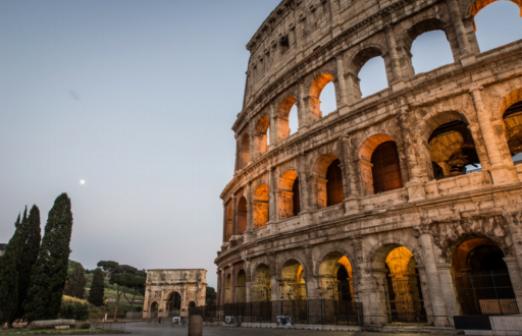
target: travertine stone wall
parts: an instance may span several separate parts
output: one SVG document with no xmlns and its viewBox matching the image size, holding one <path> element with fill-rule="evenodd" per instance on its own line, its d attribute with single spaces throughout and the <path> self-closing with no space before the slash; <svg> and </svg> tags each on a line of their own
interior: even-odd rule
<svg viewBox="0 0 522 336">
<path fill-rule="evenodd" d="M 239 271 L 246 274 L 246 301 L 254 301 L 269 296 L 271 300 L 282 300 L 289 293 L 284 274 L 289 262 L 302 265 L 307 299 L 331 297 L 331 274 L 321 274 L 321 265 L 333 255 L 348 257 L 352 267 L 351 284 L 356 301 L 363 304 L 365 325 L 382 325 L 390 322 L 386 292 L 386 257 L 393 248 L 404 245 L 412 254 L 418 270 L 427 322 L 439 326 L 451 326 L 454 316 L 463 313 L 453 274 L 453 251 L 470 237 L 481 236 L 502 250 L 518 305 L 522 310 L 522 165 L 513 162 L 508 142 L 504 114 L 509 107 L 522 100 L 522 41 L 517 41 L 484 53 L 480 52 L 475 35 L 473 16 L 492 1 L 454 0 L 284 0 L 268 17 L 247 45 L 251 53 L 243 108 L 233 126 L 237 141 L 236 172 L 221 195 L 225 205 L 224 240 L 217 257 L 220 303 L 235 302 L 235 287 Z M 471 137 L 481 169 L 458 175 L 442 166 L 439 179 L 432 163 L 435 156 L 447 160 L 441 150 L 465 142 L 452 134 L 435 145 L 430 138 L 442 125 L 461 120 Z M 436 29 L 444 30 L 455 62 L 425 73 L 414 74 L 409 49 L 418 35 Z M 368 59 L 378 55 L 384 58 L 389 87 L 362 99 L 359 87 L 358 72 Z M 375 152 L 387 142 L 394 142 L 396 155 L 391 175 L 396 180 L 382 192 L 375 191 Z M 342 174 L 343 201 L 327 207 L 324 198 L 330 183 L 325 175 L 329 164 L 338 159 Z M 337 110 L 325 117 L 320 110 L 320 91 L 329 80 L 336 88 Z M 288 175 L 299 179 L 299 213 L 289 217 L 292 199 Z M 288 108 L 295 103 L 298 108 L 299 130 L 291 136 L 286 128 Z M 238 201 L 246 199 L 246 230 L 237 228 Z M 268 127 L 271 137 L 268 147 L 264 133 Z M 393 150 L 388 150 L 387 157 L 393 156 Z"/>
</svg>

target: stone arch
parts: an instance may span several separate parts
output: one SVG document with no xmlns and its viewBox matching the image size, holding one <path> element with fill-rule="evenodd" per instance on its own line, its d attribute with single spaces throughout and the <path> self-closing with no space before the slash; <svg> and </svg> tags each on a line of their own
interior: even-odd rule
<svg viewBox="0 0 522 336">
<path fill-rule="evenodd" d="M 321 108 L 321 96 L 326 86 L 330 84 L 330 83 L 335 84 L 335 77 L 332 73 L 328 72 L 324 72 L 319 74 L 315 77 L 311 83 L 309 91 L 309 106 L 311 114 L 314 118 L 318 119 L 324 116 L 324 112 Z M 330 110 L 325 112 L 331 112 Z M 336 102 L 338 100 L 335 98 Z"/>
<path fill-rule="evenodd" d="M 298 117 L 297 102 L 297 96 L 291 95 L 283 99 L 279 104 L 277 108 L 277 140 L 283 140 L 287 138 L 291 135 L 297 132 L 298 121 L 294 130 L 292 127 L 292 123 L 293 119 Z"/>
<path fill-rule="evenodd" d="M 180 293 L 176 291 L 174 291 L 169 294 L 167 301 L 167 311 L 169 316 L 179 316 L 181 311 L 182 303 L 182 297 Z"/>
<path fill-rule="evenodd" d="M 245 197 L 241 195 L 237 202 L 236 211 L 236 227 L 235 234 L 240 235 L 244 234 L 246 232 L 247 226 L 247 201 Z"/>
<path fill-rule="evenodd" d="M 468 315 L 494 315 L 515 314 L 519 313 L 515 295 L 508 268 L 504 260 L 505 255 L 499 245 L 483 235 L 463 236 L 453 252 L 452 267 L 457 296 L 463 314 Z"/>
<path fill-rule="evenodd" d="M 330 300 L 342 302 L 354 302 L 355 298 L 355 294 L 353 284 L 353 267 L 351 261 L 347 255 L 339 252 L 330 252 L 321 259 L 318 272 L 320 279 L 321 297 Z"/>
<path fill-rule="evenodd" d="M 266 226 L 269 220 L 269 200 L 270 196 L 269 187 L 267 183 L 262 183 L 258 185 L 254 191 L 253 200 L 253 215 L 254 227 L 258 228 Z"/>
<path fill-rule="evenodd" d="M 505 135 L 509 150 L 514 162 L 518 163 L 522 162 L 522 89 L 518 89 L 513 91 L 504 98 L 502 104 L 502 114 L 505 131 Z"/>
<path fill-rule="evenodd" d="M 356 91 L 355 93 L 356 97 L 361 98 L 370 94 L 364 92 L 363 88 L 365 81 L 370 80 L 374 81 L 379 80 L 386 80 L 386 86 L 381 89 L 383 89 L 389 86 L 389 83 L 391 79 L 391 74 L 390 70 L 391 66 L 388 61 L 380 46 L 375 46 L 371 45 L 359 51 L 354 57 L 352 61 L 352 66 L 354 74 L 357 78 L 358 85 L 355 86 Z M 363 76 L 361 71 L 365 68 L 368 63 L 377 58 L 382 58 L 384 66 L 382 70 L 378 73 L 378 77 L 383 77 L 377 79 L 374 77 L 370 78 L 366 78 Z M 376 92 L 370 92 L 373 93 L 380 91 L 378 90 L 374 91 Z"/>
<path fill-rule="evenodd" d="M 480 10 L 481 10 L 497 0 L 473 0 L 475 1 L 470 1 L 470 4 L 468 10 L 468 14 L 471 18 L 472 17 L 476 16 Z M 522 0 L 508 0 L 515 4 L 520 8 L 520 15 L 522 18 Z"/>
<path fill-rule="evenodd" d="M 372 266 L 372 271 L 377 282 L 382 284 L 382 290 L 378 285 L 376 289 L 387 304 L 387 314 L 389 322 L 427 322 L 427 316 L 425 307 L 424 292 L 419 269 L 422 265 L 419 261 L 421 256 L 416 254 L 415 250 L 402 243 L 388 243 L 379 246 L 370 254 Z"/>
<path fill-rule="evenodd" d="M 371 136 L 364 141 L 360 147 L 359 151 L 360 167 L 360 171 L 363 187 L 367 194 L 377 193 L 391 190 L 403 187 L 402 176 L 398 151 L 396 143 L 392 137 L 382 133 Z"/>
<path fill-rule="evenodd" d="M 238 303 L 245 303 L 246 301 L 246 284 L 247 280 L 246 273 L 244 269 L 240 269 L 236 274 L 235 291 L 235 302 Z"/>
<path fill-rule="evenodd" d="M 228 241 L 231 237 L 233 233 L 234 227 L 234 213 L 233 202 L 234 201 L 230 200 L 225 204 L 225 219 L 224 238 L 224 242 Z"/>
<path fill-rule="evenodd" d="M 266 114 L 259 117 L 255 125 L 254 131 L 254 135 L 255 151 L 258 155 L 266 153 L 268 150 L 270 142 L 270 118 L 268 114 Z"/>
<path fill-rule="evenodd" d="M 425 133 L 425 142 L 432 166 L 431 176 L 438 179 L 441 178 L 460 175 L 476 171 L 481 169 L 481 163 L 476 148 L 472 133 L 468 127 L 469 124 L 466 118 L 462 113 L 454 111 L 448 111 L 435 114 L 426 120 L 424 125 Z"/>
<path fill-rule="evenodd" d="M 280 273 L 281 278 L 280 283 L 281 288 L 280 291 L 283 301 L 292 301 L 296 300 L 301 301 L 307 299 L 307 293 L 305 271 L 304 264 L 300 262 L 295 258 L 293 258 L 288 260 L 282 265 Z"/>
<path fill-rule="evenodd" d="M 343 178 L 343 174 L 340 160 L 333 154 L 322 154 L 317 160 L 314 166 L 316 196 L 317 205 L 319 208 L 323 208 L 341 203 L 344 201 Z"/>
<path fill-rule="evenodd" d="M 412 64 L 412 68 L 416 74 L 418 71 L 413 66 L 413 60 L 412 49 L 414 42 L 424 34 L 430 32 L 443 31 L 448 42 L 447 47 L 448 45 L 452 58 L 452 64 L 457 59 L 460 54 L 458 43 L 454 32 L 450 24 L 438 18 L 428 18 L 415 23 L 406 31 L 405 42 L 405 48 L 409 51 L 412 58 L 410 61 Z M 424 69 L 421 72 L 433 70 L 431 69 Z M 444 65 L 445 64 L 440 64 L 435 67 Z"/>
<path fill-rule="evenodd" d="M 270 269 L 268 265 L 264 263 L 260 263 L 254 268 L 251 289 L 252 287 L 251 302 L 267 302 L 271 301 L 272 286 L 271 283 L 271 274 Z"/>
<path fill-rule="evenodd" d="M 250 138 L 248 132 L 244 132 L 238 139 L 237 144 L 236 168 L 236 170 L 238 170 L 244 168 L 250 161 Z"/>
<path fill-rule="evenodd" d="M 152 319 L 156 319 L 158 317 L 159 309 L 159 305 L 157 301 L 153 301 L 150 306 L 150 316 Z"/>
<path fill-rule="evenodd" d="M 283 218 L 288 218 L 299 215 L 300 210 L 300 196 L 299 179 L 298 175 L 297 170 L 293 169 L 289 169 L 282 174 L 279 179 L 278 203 L 279 217 L 285 219 Z"/>
</svg>

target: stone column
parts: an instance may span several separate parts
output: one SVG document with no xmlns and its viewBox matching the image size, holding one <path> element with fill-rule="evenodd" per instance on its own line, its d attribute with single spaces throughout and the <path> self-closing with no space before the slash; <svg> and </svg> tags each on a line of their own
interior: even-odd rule
<svg viewBox="0 0 522 336">
<path fill-rule="evenodd" d="M 457 299 L 457 292 L 455 286 L 450 264 L 444 263 L 446 264 L 439 264 L 437 265 L 440 281 L 442 297 L 446 304 L 447 311 L 448 317 L 448 321 L 451 326 L 454 324 L 453 317 L 454 316 L 461 314 L 460 304 Z"/>
<path fill-rule="evenodd" d="M 272 148 L 270 147 L 276 147 L 279 142 L 278 118 L 277 111 L 274 107 L 273 104 L 270 104 L 269 109 L 269 121 L 270 119 L 269 126 L 269 137 L 270 135 L 269 141 L 269 145 L 268 149 Z"/>
<path fill-rule="evenodd" d="M 247 232 L 251 232 L 255 229 L 253 221 L 253 213 L 254 209 L 253 202 L 253 193 L 252 182 L 250 182 L 247 186 L 247 193 L 246 197 L 247 203 Z"/>
<path fill-rule="evenodd" d="M 445 327 L 449 325 L 448 316 L 446 305 L 443 299 L 442 287 L 441 285 L 437 268 L 432 237 L 429 233 L 422 233 L 419 239 L 421 244 L 422 250 L 429 295 L 432 307 L 434 325 L 437 326 Z"/>
<path fill-rule="evenodd" d="M 487 155 L 491 164 L 490 171 L 494 184 L 508 184 L 518 182 L 518 177 L 511 161 L 501 154 L 508 152 L 506 141 L 497 141 L 499 140 L 491 123 L 490 113 L 486 108 L 483 102 L 480 86 L 473 86 L 470 90 L 482 136 L 486 147 Z"/>
<path fill-rule="evenodd" d="M 298 117 L 299 129 L 306 129 L 309 127 L 310 113 L 310 108 L 308 104 L 308 97 L 309 95 L 307 91 L 304 83 L 300 83 L 298 89 L 297 101 L 298 113 Z"/>
<path fill-rule="evenodd" d="M 277 188 L 278 184 L 277 182 L 279 174 L 279 169 L 275 168 L 270 168 L 269 171 L 269 222 L 272 222 L 277 221 Z"/>
<path fill-rule="evenodd" d="M 362 96 L 360 88 L 360 82 L 357 74 L 351 71 L 346 71 L 344 74 L 344 84 L 346 88 L 345 91 L 345 95 L 344 99 L 346 100 L 346 104 L 350 106 L 360 100 Z"/>
<path fill-rule="evenodd" d="M 374 270 L 370 271 L 361 269 L 361 277 L 356 290 L 358 291 L 358 297 L 361 299 L 363 310 L 364 325 L 375 326 L 383 326 L 389 322 L 389 318 L 388 313 L 389 309 L 389 305 L 385 290 L 386 282 L 386 274 L 385 270 Z"/>
<path fill-rule="evenodd" d="M 343 57 L 342 55 L 336 57 L 337 71 L 337 77 L 336 75 L 337 83 L 337 109 L 339 110 L 344 107 L 348 104 L 347 95 L 347 85 L 345 77 L 345 73 Z"/>
<path fill-rule="evenodd" d="M 390 58 L 389 62 L 385 63 L 390 64 L 391 68 L 387 73 L 393 77 L 389 79 L 390 84 L 394 86 L 399 82 L 408 80 L 409 78 L 413 77 L 414 73 L 413 67 L 411 63 L 411 56 L 409 50 L 405 50 L 403 46 L 398 44 L 391 26 L 386 27 L 386 39 L 389 51 L 387 54 Z"/>
<path fill-rule="evenodd" d="M 306 159 L 305 155 L 300 155 L 298 159 L 297 168 L 299 176 L 299 180 L 300 204 L 301 210 L 300 215 L 300 219 L 304 226 L 311 222 L 311 213 L 312 211 L 310 194 L 311 190 L 311 185 L 307 167 Z"/>
<path fill-rule="evenodd" d="M 515 257 L 510 256 L 504 258 L 509 274 L 519 311 L 522 311 L 522 274 Z"/>
</svg>

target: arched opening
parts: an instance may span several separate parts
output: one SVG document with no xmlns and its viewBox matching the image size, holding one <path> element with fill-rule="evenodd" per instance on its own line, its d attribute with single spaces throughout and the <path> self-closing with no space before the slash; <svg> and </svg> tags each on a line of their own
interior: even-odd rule
<svg viewBox="0 0 522 336">
<path fill-rule="evenodd" d="M 239 200 L 237 206 L 237 229 L 236 234 L 241 235 L 245 233 L 246 232 L 247 224 L 247 203 L 246 199 L 243 195 Z"/>
<path fill-rule="evenodd" d="M 224 294 L 224 302 L 225 304 L 229 304 L 232 303 L 233 299 L 232 284 L 232 278 L 231 274 L 227 274 L 225 279 Z"/>
<path fill-rule="evenodd" d="M 159 306 L 157 302 L 152 302 L 151 306 L 150 307 L 150 316 L 152 319 L 156 319 L 158 316 Z"/>
<path fill-rule="evenodd" d="M 269 129 L 270 127 L 270 120 L 268 115 L 265 115 L 258 119 L 255 129 L 255 138 L 256 154 L 263 154 L 267 152 L 269 147 L 270 139 Z"/>
<path fill-rule="evenodd" d="M 415 259 L 411 251 L 407 248 L 403 246 L 399 246 L 392 249 L 387 255 L 385 259 L 389 314 L 391 322 L 425 322 L 426 318 L 421 287 L 421 283 Z"/>
<path fill-rule="evenodd" d="M 336 158 L 329 166 L 327 170 L 326 177 L 327 202 L 327 206 L 331 206 L 342 203 L 344 201 L 343 182 L 342 171 L 340 166 L 341 162 Z"/>
<path fill-rule="evenodd" d="M 290 260 L 284 264 L 281 274 L 281 296 L 286 300 L 307 300 L 307 293 L 304 269 L 302 265 L 298 261 L 294 260 Z"/>
<path fill-rule="evenodd" d="M 311 86 L 310 91 L 310 110 L 313 115 L 317 118 L 328 115 L 328 114 L 337 110 L 337 101 L 334 82 L 334 76 L 328 73 L 323 73 L 315 78 Z"/>
<path fill-rule="evenodd" d="M 516 3 L 516 1 L 503 1 L 487 0 L 485 1 L 477 1 L 472 11 L 476 30 L 476 37 L 481 51 L 484 52 L 518 40 L 522 38 L 522 5 Z"/>
<path fill-rule="evenodd" d="M 368 60 L 363 66 L 360 71 L 358 75 L 361 94 L 362 97 L 366 97 L 383 90 L 388 87 L 388 80 L 386 74 L 385 62 L 383 56 L 377 56 Z"/>
<path fill-rule="evenodd" d="M 412 56 L 412 64 L 415 74 L 427 72 L 444 65 L 453 63 L 454 59 L 451 46 L 445 31 L 444 23 L 436 19 L 431 19 L 419 23 L 410 28 L 408 32 L 409 41 L 411 41 L 411 45 L 410 52 Z"/>
<path fill-rule="evenodd" d="M 319 208 L 323 208 L 344 202 L 343 181 L 342 170 L 340 166 L 341 164 L 337 157 L 331 154 L 326 155 L 322 155 L 317 161 L 315 166 L 316 184 L 316 195 L 317 205 Z"/>
<path fill-rule="evenodd" d="M 298 119 L 297 98 L 294 96 L 290 96 L 283 100 L 280 104 L 278 109 L 277 136 L 278 140 L 283 140 L 287 138 L 291 135 L 297 132 L 298 128 Z"/>
<path fill-rule="evenodd" d="M 297 171 L 292 169 L 285 172 L 281 177 L 279 181 L 279 188 L 278 203 L 279 215 L 281 219 L 288 218 L 299 215 L 300 210 L 299 181 Z"/>
<path fill-rule="evenodd" d="M 236 163 L 237 161 L 236 170 L 238 170 L 244 168 L 250 161 L 250 144 L 249 135 L 246 133 L 241 136 L 240 137 L 237 143 L 237 154 Z"/>
<path fill-rule="evenodd" d="M 258 228 L 265 226 L 269 220 L 269 188 L 267 184 L 260 184 L 256 189 L 254 193 L 254 206 L 253 219 L 255 227 Z"/>
<path fill-rule="evenodd" d="M 471 237 L 459 244 L 454 251 L 453 260 L 453 268 L 458 297 L 463 315 L 489 315 L 518 314 L 519 311 L 507 267 L 504 261 L 504 255 L 502 251 L 494 242 L 487 238 L 481 237 Z"/>
<path fill-rule="evenodd" d="M 235 299 L 236 303 L 242 303 L 246 302 L 246 274 L 244 270 L 240 270 L 237 275 L 236 282 L 236 288 Z"/>
<path fill-rule="evenodd" d="M 271 279 L 269 267 L 263 264 L 261 264 L 256 268 L 252 288 L 252 302 L 267 302 L 271 300 Z"/>
<path fill-rule="evenodd" d="M 459 115 L 455 115 L 461 118 L 445 122 L 434 130 L 428 139 L 429 150 L 433 168 L 433 174 L 436 179 L 461 175 L 480 170 L 481 166 L 480 162 L 471 133 L 464 118 Z"/>
<path fill-rule="evenodd" d="M 170 317 L 175 316 L 180 316 L 181 306 L 181 296 L 178 292 L 175 292 L 171 293 L 167 302 L 167 310 Z"/>
<path fill-rule="evenodd" d="M 233 205 L 231 201 L 228 201 L 225 206 L 225 227 L 224 242 L 228 241 L 231 237 L 233 233 L 233 214 L 234 216 L 233 209 Z"/>
<path fill-rule="evenodd" d="M 516 164 L 522 162 L 522 100 L 514 104 L 509 107 L 505 112 L 503 116 L 507 139 L 508 144 L 510 152 L 512 156 L 513 162 Z"/>
<path fill-rule="evenodd" d="M 403 187 L 400 166 L 396 143 L 393 141 L 387 141 L 378 146 L 373 153 L 371 158 L 373 182 L 373 187 L 374 193 L 379 193 Z"/>
</svg>

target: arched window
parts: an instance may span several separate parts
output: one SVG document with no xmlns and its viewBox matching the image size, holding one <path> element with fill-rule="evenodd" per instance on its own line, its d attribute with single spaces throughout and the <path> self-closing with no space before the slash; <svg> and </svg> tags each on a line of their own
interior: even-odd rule
<svg viewBox="0 0 522 336">
<path fill-rule="evenodd" d="M 257 154 L 262 154 L 267 153 L 270 142 L 269 143 L 270 135 L 270 121 L 268 115 L 263 115 L 258 121 L 255 128 L 255 140 L 256 150 Z"/>
<path fill-rule="evenodd" d="M 256 189 L 254 193 L 254 204 L 253 219 L 255 227 L 257 228 L 265 226 L 269 220 L 269 188 L 267 184 L 260 184 Z"/>
<path fill-rule="evenodd" d="M 237 207 L 237 223 L 236 234 L 240 235 L 244 233 L 245 233 L 247 225 L 247 202 L 245 197 L 241 197 L 238 202 Z"/>
<path fill-rule="evenodd" d="M 378 146 L 373 153 L 371 158 L 374 194 L 375 193 L 383 192 L 403 187 L 400 166 L 396 143 L 393 141 L 387 141 Z"/>
<path fill-rule="evenodd" d="M 316 177 L 316 195 L 317 205 L 319 208 L 323 208 L 341 203 L 344 201 L 343 183 L 343 176 L 339 160 L 333 155 L 330 154 L 321 156 L 317 161 L 314 169 Z"/>
<path fill-rule="evenodd" d="M 244 134 L 240 136 L 237 145 L 236 168 L 238 170 L 243 168 L 249 163 L 250 159 L 250 141 L 248 133 L 245 132 Z"/>
<path fill-rule="evenodd" d="M 472 136 L 463 117 L 461 119 L 451 120 L 437 127 L 431 134 L 428 140 L 429 149 L 433 168 L 433 174 L 436 179 L 447 177 L 455 176 L 477 171 L 481 169 L 480 161 L 477 154 Z"/>
<path fill-rule="evenodd" d="M 386 75 L 386 71 L 384 59 L 382 56 L 377 56 L 370 59 L 364 64 L 359 72 L 358 77 L 360 81 L 359 83 L 362 97 L 365 97 L 371 95 L 387 88 L 388 86 L 388 80 Z"/>
<path fill-rule="evenodd" d="M 444 65 L 453 63 L 454 61 L 451 46 L 444 30 L 444 23 L 439 20 L 433 19 L 416 24 L 408 32 L 409 38 L 412 43 L 410 50 L 412 57 L 412 63 L 415 73 L 427 72 Z"/>
<path fill-rule="evenodd" d="M 472 9 L 476 30 L 476 36 L 481 51 L 487 51 L 518 40 L 522 38 L 522 19 L 520 15 L 521 6 L 512 1 L 491 1 L 477 1 L 476 7 Z"/>
<path fill-rule="evenodd" d="M 326 178 L 327 180 L 326 184 L 327 194 L 327 206 L 331 206 L 344 202 L 343 182 L 342 171 L 340 165 L 341 165 L 340 161 L 336 158 L 329 166 L 327 170 Z"/>
<path fill-rule="evenodd" d="M 279 211 L 279 217 L 283 219 L 292 217 L 298 215 L 300 211 L 299 184 L 298 176 L 296 170 L 292 169 L 285 172 L 281 177 L 279 181 L 278 207 Z"/>
<path fill-rule="evenodd" d="M 225 242 L 229 240 L 233 233 L 233 222 L 234 224 L 233 215 L 234 217 L 233 205 L 231 201 L 228 201 L 225 206 L 225 229 L 224 240 Z"/>
<path fill-rule="evenodd" d="M 506 132 L 507 140 L 508 144 L 514 163 L 518 163 L 522 162 L 522 101 L 519 101 L 508 108 L 503 115 Z"/>
<path fill-rule="evenodd" d="M 290 96 L 283 100 L 280 104 L 278 109 L 277 136 L 278 140 L 283 140 L 287 138 L 291 135 L 297 132 L 298 128 L 298 119 L 297 98 L 294 96 Z"/>
<path fill-rule="evenodd" d="M 310 89 L 310 105 L 311 113 L 317 118 L 328 115 L 330 113 L 337 110 L 337 102 L 334 81 L 334 76 L 328 73 L 324 73 L 316 77 L 313 82 Z"/>
</svg>

